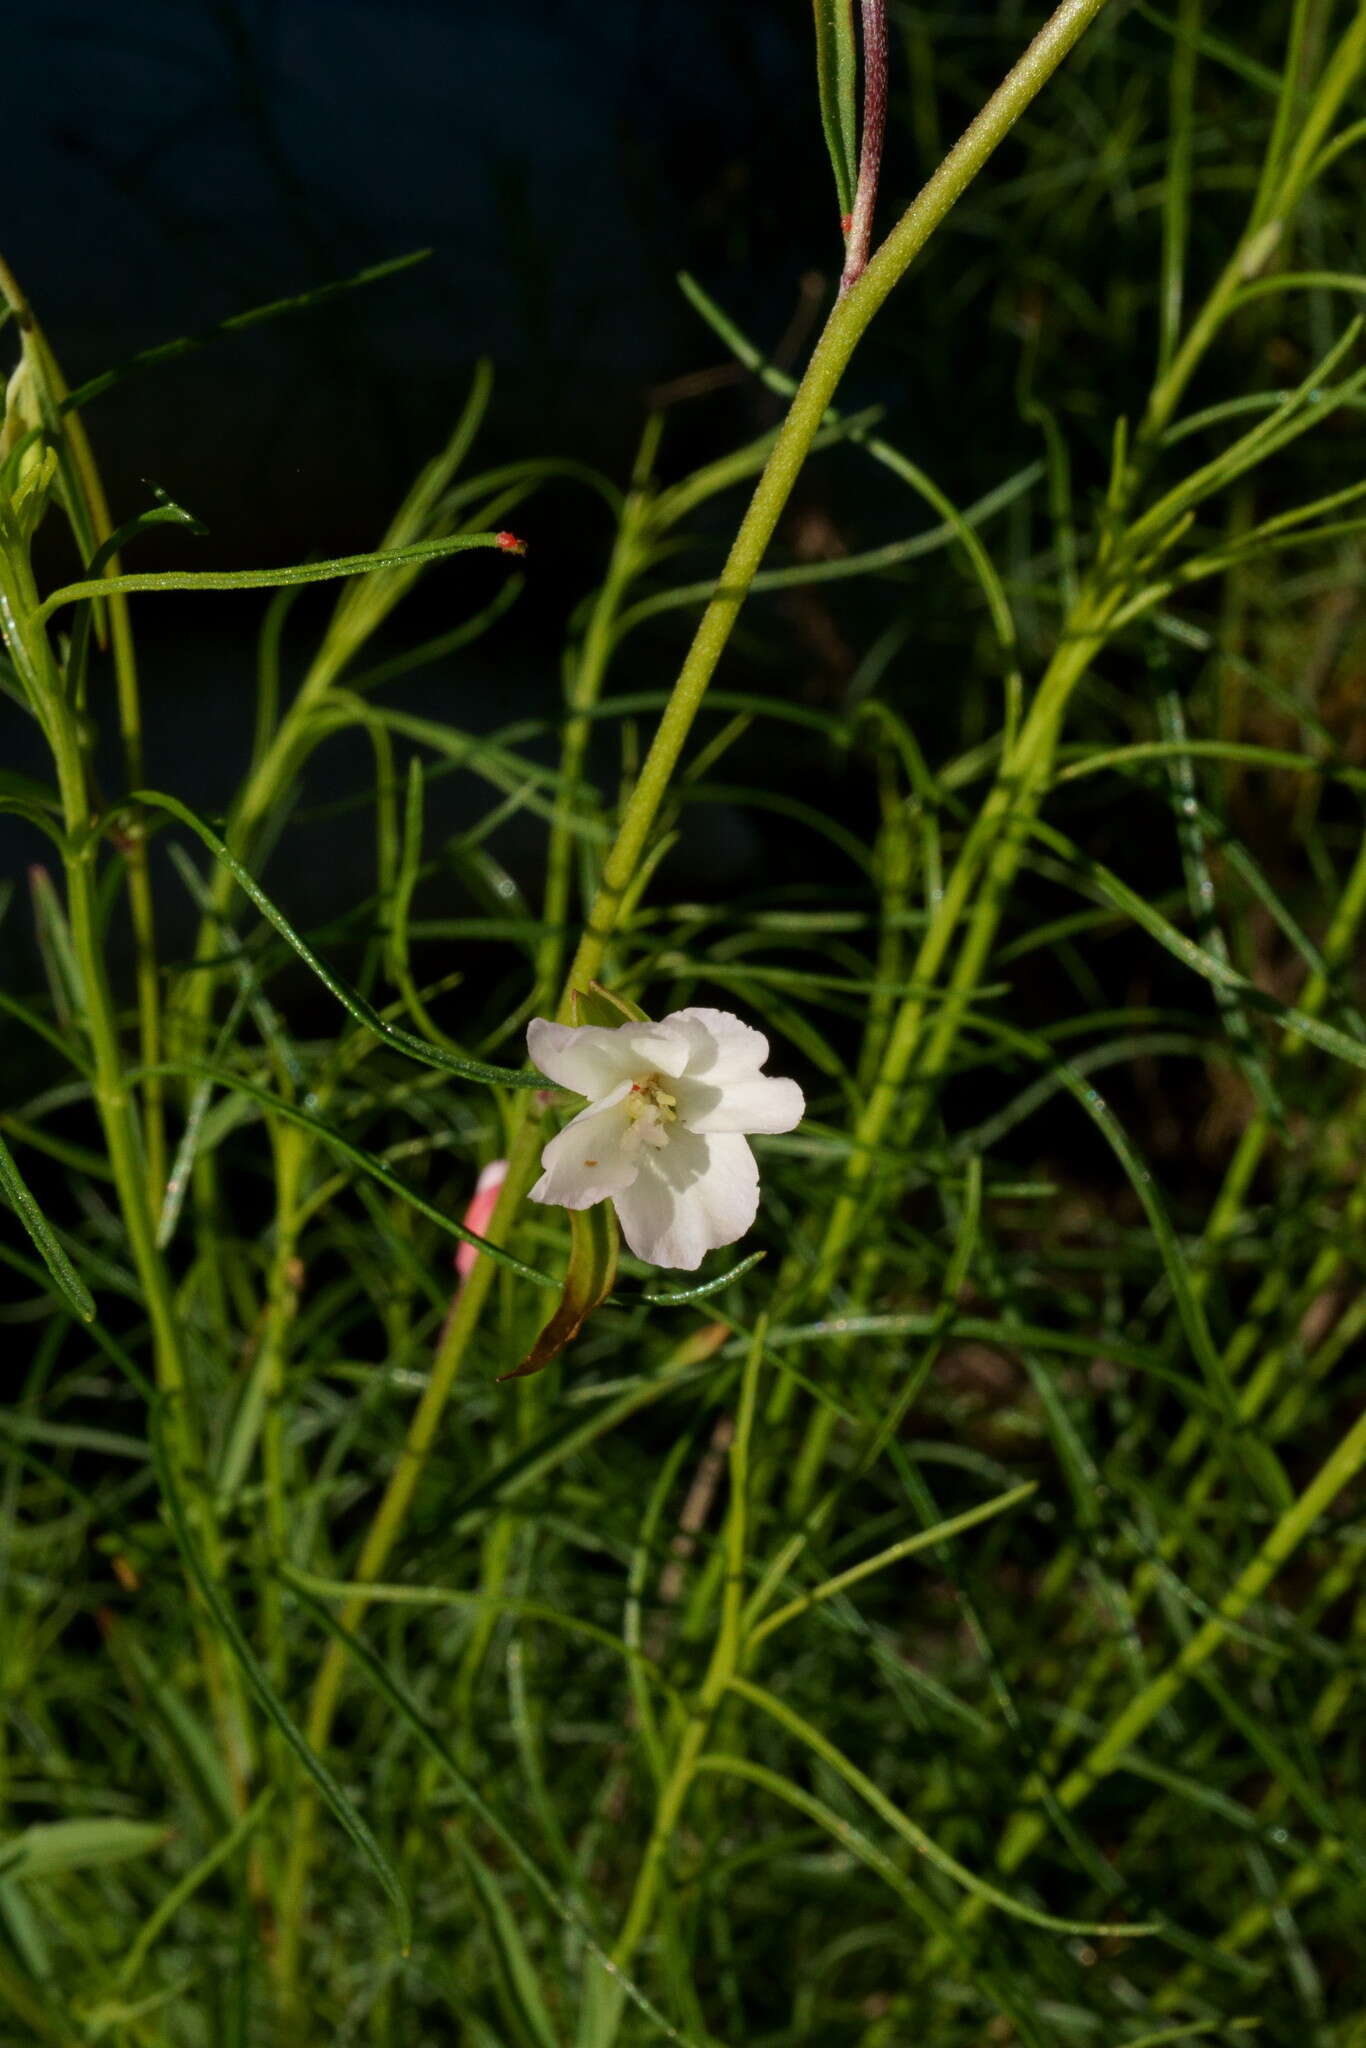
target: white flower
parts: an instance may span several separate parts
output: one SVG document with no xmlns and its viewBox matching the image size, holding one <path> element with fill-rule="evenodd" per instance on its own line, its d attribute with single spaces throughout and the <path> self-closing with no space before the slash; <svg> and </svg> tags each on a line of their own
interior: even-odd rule
<svg viewBox="0 0 1366 2048">
<path fill-rule="evenodd" d="M 770 1047 L 762 1034 L 725 1011 L 690 1007 L 656 1022 L 574 1027 L 534 1018 L 528 1026 L 528 1049 L 534 1065 L 554 1083 L 589 1098 L 588 1105 L 543 1149 L 541 1178 L 529 1193 L 537 1201 L 580 1210 L 611 1197 L 627 1244 L 639 1259 L 654 1265 L 694 1270 L 706 1252 L 734 1242 L 751 1227 L 758 1209 L 758 1170 L 745 1134 L 786 1132 L 796 1127 L 805 1110 L 798 1084 L 760 1073 Z"/>
</svg>

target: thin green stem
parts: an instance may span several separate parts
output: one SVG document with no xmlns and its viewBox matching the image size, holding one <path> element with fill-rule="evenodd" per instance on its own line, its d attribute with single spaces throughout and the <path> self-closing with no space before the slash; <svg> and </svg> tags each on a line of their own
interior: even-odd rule
<svg viewBox="0 0 1366 2048">
<path fill-rule="evenodd" d="M 68 917 L 91 1051 L 93 1096 L 103 1129 L 111 1173 L 152 1332 L 157 1386 L 165 1405 L 168 1453 L 184 1489 L 210 1570 L 221 1571 L 221 1546 L 206 1494 L 203 1446 L 188 1388 L 181 1326 L 170 1278 L 157 1243 L 144 1143 L 133 1084 L 128 1080 L 106 968 L 103 924 L 95 879 L 100 837 L 91 829 L 92 805 L 81 741 L 47 637 L 37 623 L 38 597 L 27 561 L 16 550 L 7 550 L 3 574 L 12 648 L 42 691 L 67 836 L 64 854 Z M 200 1629 L 204 1664 L 237 1797 L 244 1806 L 249 1768 L 240 1696 L 211 1635 Z"/>
<path fill-rule="evenodd" d="M 1064 0 L 922 189 L 850 290 L 834 305 L 794 397 L 723 568 L 717 590 L 702 617 L 610 851 L 569 976 L 572 986 L 582 986 L 597 976 L 681 753 L 755 574 L 857 344 L 881 306 L 944 218 L 1105 5 L 1107 0 Z"/>
<path fill-rule="evenodd" d="M 571 896 L 575 846 L 575 821 L 585 759 L 592 729 L 591 713 L 598 702 L 617 638 L 617 626 L 626 597 L 641 565 L 643 540 L 649 523 L 651 506 L 650 472 L 662 422 L 657 414 L 648 423 L 637 457 L 633 487 L 624 504 L 604 582 L 594 601 L 567 693 L 570 714 L 563 735 L 560 779 L 548 847 L 544 915 L 545 932 L 537 952 L 536 989 L 547 1008 L 556 1002 L 562 979 Z"/>
</svg>

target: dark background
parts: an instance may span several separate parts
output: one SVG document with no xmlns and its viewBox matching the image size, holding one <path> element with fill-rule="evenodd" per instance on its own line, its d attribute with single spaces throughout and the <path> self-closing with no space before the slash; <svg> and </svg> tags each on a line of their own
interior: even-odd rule
<svg viewBox="0 0 1366 2048">
<path fill-rule="evenodd" d="M 205 522 L 208 536 L 148 535 L 128 568 L 265 566 L 372 547 L 420 465 L 445 442 L 481 354 L 496 364 L 496 397 L 467 470 L 535 455 L 577 455 L 624 479 L 652 387 L 726 360 L 676 288 L 675 271 L 689 267 L 766 343 L 819 306 L 812 270 L 830 271 L 838 252 L 832 185 L 817 116 L 807 5 L 624 0 L 602 5 L 319 4 L 319 0 L 151 0 L 130 12 L 59 0 L 34 12 L 5 6 L 4 250 L 73 385 L 169 339 L 420 247 L 433 253 L 420 267 L 132 378 L 92 404 L 86 417 L 118 521 L 148 505 L 150 481 Z M 250 735 L 253 648 L 266 598 L 193 596 L 138 601 L 151 780 L 214 812 L 228 802 Z M 480 729 L 558 703 L 560 650 L 571 607 L 600 578 L 611 538 L 605 509 L 580 488 L 541 492 L 516 518 L 532 545 L 530 584 L 513 618 L 449 672 L 405 686 L 403 700 Z M 772 422 L 772 401 L 723 374 L 717 398 L 676 408 L 661 466 L 674 476 Z M 394 628 L 404 645 L 441 631 L 504 577 L 505 565 L 477 557 L 429 577 Z M 295 910 L 324 914 L 356 888 L 362 833 L 335 831 L 304 860 Z M 364 748 L 343 739 L 314 757 L 305 797 L 324 804 L 364 784 Z M 285 658 L 305 659 L 332 601 L 325 591 L 295 604 Z M 436 795 L 435 827 L 469 821 L 481 792 L 449 783 Z M 752 859 L 753 837 L 719 814 L 710 835 Z M 535 845 L 514 828 L 504 853 L 525 871 Z M 14 764 L 41 771 L 25 735 Z M 51 574 L 71 573 L 47 534 Z"/>
<path fill-rule="evenodd" d="M 671 281 L 681 265 L 751 287 L 739 317 L 795 291 L 803 267 L 833 258 L 835 243 L 803 4 L 734 6 L 667 0 L 588 5 L 321 4 L 321 0 L 150 0 L 124 17 L 84 0 L 6 16 L 5 248 L 76 381 L 153 343 L 417 247 L 434 251 L 423 271 L 228 347 L 104 408 L 99 435 L 115 482 L 131 481 L 153 460 L 213 525 L 218 546 L 322 543 L 365 530 L 446 430 L 472 358 L 488 352 L 501 369 L 500 436 L 520 452 L 589 442 L 603 460 L 629 443 L 645 384 L 713 355 Z"/>
</svg>

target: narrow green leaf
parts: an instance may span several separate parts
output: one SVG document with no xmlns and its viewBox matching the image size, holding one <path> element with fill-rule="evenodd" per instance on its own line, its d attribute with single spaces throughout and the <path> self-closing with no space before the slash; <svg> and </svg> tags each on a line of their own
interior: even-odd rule
<svg viewBox="0 0 1366 2048">
<path fill-rule="evenodd" d="M 1285 1473 L 1270 1445 L 1246 1430 L 1226 1362 L 1214 1342 L 1182 1243 L 1168 1216 L 1149 1167 L 1117 1117 L 1092 1085 L 1062 1061 L 1055 1066 L 1058 1076 L 1107 1140 L 1143 1207 L 1172 1292 L 1174 1304 L 1190 1349 L 1206 1378 L 1210 1394 L 1223 1412 L 1231 1447 L 1273 1508 L 1280 1510 L 1294 1497 Z M 997 1040 L 1053 1063 L 1054 1055 L 1042 1040 L 994 1021 L 980 1020 Z"/>
<path fill-rule="evenodd" d="M 767 1616 L 748 1633 L 747 1649 L 752 1651 L 758 1642 L 786 1623 L 869 1576 L 928 1547 L 935 1546 L 1023 1502 L 1036 1491 L 1036 1482 L 1024 1482 L 1003 1494 L 905 1538 L 814 1587 Z"/>
<path fill-rule="evenodd" d="M 35 865 L 28 872 L 38 948 L 62 1036 L 73 1036 L 84 1028 L 85 1012 L 84 988 L 65 909 L 47 868 Z"/>
<path fill-rule="evenodd" d="M 156 1727 L 159 1742 L 165 1743 L 210 1826 L 221 1831 L 233 1827 L 237 1814 L 234 1785 L 212 1729 L 188 1701 L 164 1662 L 144 1647 L 130 1622 L 120 1621 L 109 1626 L 104 1639 L 110 1656 L 124 1681 L 142 1728 Z"/>
<path fill-rule="evenodd" d="M 250 590 L 316 583 L 411 566 L 472 549 L 507 551 L 507 543 L 499 532 L 462 533 L 323 561 L 263 570 L 143 573 L 76 583 L 52 591 L 33 616 L 40 625 L 64 605 L 116 593 L 136 593 Z"/>
<path fill-rule="evenodd" d="M 316 307 L 341 294 L 397 274 L 429 258 L 430 249 L 419 249 L 362 269 L 354 275 L 232 315 L 199 334 L 177 338 L 142 351 L 120 367 L 95 376 L 63 397 L 58 410 L 65 412 L 83 406 L 133 374 L 206 347 L 220 337 L 256 326 L 277 317 Z"/>
<path fill-rule="evenodd" d="M 71 1871 L 101 1866 L 152 1853 L 168 1841 L 172 1832 L 168 1826 L 111 1817 L 93 1817 L 32 1825 L 0 1846 L 0 1874 L 7 1878 L 45 1877 Z"/>
<path fill-rule="evenodd" d="M 857 181 L 858 145 L 856 106 L 857 57 L 851 0 L 813 0 L 816 43 L 817 78 L 822 124 L 834 174 L 840 214 L 845 217 L 852 212 Z"/>
<path fill-rule="evenodd" d="M 678 1290 L 644 1294 L 641 1298 L 652 1305 L 671 1306 L 686 1305 L 706 1298 L 716 1293 L 753 1268 L 765 1255 L 764 1250 L 758 1250 L 722 1274 L 692 1287 Z"/>
<path fill-rule="evenodd" d="M 248 1687 L 317 1788 L 324 1803 L 375 1874 L 392 1904 L 400 1948 L 407 1954 L 412 1942 L 411 1909 L 400 1878 L 367 1824 L 321 1758 L 314 1751 L 287 1712 L 203 1560 L 190 1526 L 164 1447 L 161 1413 L 153 1410 L 151 1436 L 159 1483 L 175 1538 L 191 1578 L 212 1619 L 236 1659 Z"/>
<path fill-rule="evenodd" d="M 385 918 L 384 942 L 387 978 L 394 986 L 402 986 L 409 973 L 409 919 L 413 894 L 420 872 L 424 827 L 424 785 L 421 760 L 415 755 L 409 759 L 400 850 Z"/>
<path fill-rule="evenodd" d="M 18 796 L 0 795 L 0 811 L 16 816 L 40 830 L 60 850 L 64 851 L 67 844 L 66 834 L 62 829 L 60 821 L 43 808 Z"/>
<path fill-rule="evenodd" d="M 823 1828 L 840 1849 L 856 1858 L 883 1881 L 915 1917 L 925 1923 L 962 1954 L 966 1954 L 967 1940 L 943 1906 L 898 1867 L 895 1860 L 850 1820 L 791 1779 L 744 1756 L 711 1751 L 698 1759 L 698 1772 L 749 1782 L 794 1807 Z M 1029 2040 L 1030 2015 L 1012 2001 L 1012 1995 L 1004 1980 L 998 1980 L 993 1970 L 974 1959 L 977 1982 L 989 1990 L 1016 2020 L 1021 2041 Z"/>
<path fill-rule="evenodd" d="M 1220 919 L 1216 892 L 1208 858 L 1192 760 L 1183 750 L 1187 737 L 1181 701 L 1175 690 L 1161 692 L 1157 704 L 1159 724 L 1164 740 L 1177 750 L 1167 756 L 1166 764 L 1191 913 L 1198 939 L 1225 968 L 1236 973 Z M 1211 989 L 1238 1063 L 1261 1112 L 1283 1131 L 1285 1118 L 1270 1075 L 1239 997 L 1225 984 L 1215 983 Z"/>
<path fill-rule="evenodd" d="M 525 2040 L 533 2041 L 537 2048 L 558 2048 L 558 2038 L 543 1998 L 533 1964 L 501 1886 L 468 1839 L 457 1834 L 456 1841 L 464 1854 L 484 1921 L 496 1957 L 505 2015 Z"/>
<path fill-rule="evenodd" d="M 1202 29 L 1195 38 L 1195 46 L 1201 55 L 1222 65 L 1244 82 L 1266 95 L 1274 96 L 1282 86 L 1280 76 L 1275 70 L 1257 61 L 1233 41 Z M 1178 40 L 1183 29 L 1178 20 L 1145 0 L 1138 0 L 1134 11 Z"/>
<path fill-rule="evenodd" d="M 348 677 L 348 688 L 354 694 L 364 693 L 414 670 L 438 663 L 484 634 L 516 601 L 525 587 L 525 578 L 518 572 L 504 578 L 490 602 L 457 627 L 377 663 L 374 667 Z"/>
<path fill-rule="evenodd" d="M 24 1181 L 4 1139 L 0 1136 L 0 1189 L 14 1210 L 40 1254 L 60 1295 L 83 1322 L 92 1322 L 97 1314 L 94 1300 L 58 1241 L 39 1206 Z"/>
<path fill-rule="evenodd" d="M 110 560 L 122 552 L 146 531 L 160 525 L 178 525 L 199 536 L 207 534 L 208 528 L 192 513 L 177 503 L 159 486 L 150 484 L 155 502 L 152 507 L 136 515 L 113 532 L 99 546 L 85 567 L 88 577 L 100 576 Z"/>
<path fill-rule="evenodd" d="M 611 1201 L 602 1201 L 585 1210 L 571 1210 L 571 1253 L 560 1303 L 524 1360 L 515 1368 L 498 1376 L 500 1382 L 535 1374 L 543 1369 L 577 1336 L 584 1322 L 609 1294 L 615 1282 L 620 1234 Z"/>
<path fill-rule="evenodd" d="M 1172 2044 L 1214 2034 L 1224 2033 L 1228 2035 L 1259 2032 L 1263 2023 L 1259 2017 L 1245 2016 L 1234 2019 L 1217 2018 L 1183 2023 L 1155 2032 L 1146 2033 L 1121 2044 L 1121 2048 L 1167 2048 Z"/>
</svg>

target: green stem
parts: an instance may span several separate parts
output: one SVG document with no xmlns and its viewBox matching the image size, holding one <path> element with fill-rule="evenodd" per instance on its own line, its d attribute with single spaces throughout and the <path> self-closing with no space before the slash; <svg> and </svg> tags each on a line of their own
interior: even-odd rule
<svg viewBox="0 0 1366 2048">
<path fill-rule="evenodd" d="M 261 1429 L 262 1475 L 265 1504 L 265 1531 L 270 1562 L 263 1590 L 263 1619 L 268 1669 L 276 1689 L 285 1689 L 287 1653 L 279 1569 L 289 1560 L 289 1495 L 285 1442 L 287 1353 L 298 1297 L 296 1270 L 301 1176 L 310 1150 L 307 1136 L 297 1128 L 272 1119 L 276 1190 L 275 1238 L 268 1287 L 266 1317 L 259 1368 L 263 1402 Z"/>
<path fill-rule="evenodd" d="M 592 728 L 591 712 L 598 701 L 616 640 L 616 629 L 623 602 L 641 564 L 643 539 L 650 515 L 649 475 L 662 421 L 656 414 L 648 423 L 637 458 L 632 491 L 626 499 L 604 582 L 593 604 L 567 695 L 571 714 L 563 735 L 560 781 L 548 847 L 544 912 L 545 934 L 538 949 L 536 983 L 539 998 L 548 1006 L 554 1003 L 561 980 L 569 913 L 574 855 L 574 821 L 584 761 Z"/>
<path fill-rule="evenodd" d="M 813 442 L 859 340 L 914 258 L 1102 8 L 1107 0 L 1064 0 L 922 189 L 851 289 L 834 305 L 791 404 L 726 561 L 716 592 L 704 613 L 622 820 L 569 975 L 577 987 L 596 977 L 648 841 L 652 825 L 740 609 Z"/>
<path fill-rule="evenodd" d="M 47 394 L 57 413 L 89 524 L 83 541 L 98 553 L 114 531 L 102 482 L 79 412 L 68 404 L 69 391 L 56 358 L 9 268 L 0 261 L 0 292 L 40 361 Z M 122 836 L 131 922 L 133 927 L 141 1057 L 144 1068 L 156 1068 L 161 1058 L 161 1027 L 154 912 L 144 826 L 136 819 Z M 142 787 L 142 728 L 136 659 L 127 602 L 120 592 L 105 596 L 128 788 Z M 149 1073 L 142 1083 L 143 1133 L 150 1197 L 155 1207 L 164 1188 L 166 1163 L 163 1082 L 159 1074 Z M 116 555 L 105 564 L 104 577 L 114 579 L 122 573 Z"/>
<path fill-rule="evenodd" d="M 168 1453 L 184 1490 L 210 1570 L 221 1571 L 222 1556 L 217 1529 L 207 1504 L 202 1445 L 189 1399 L 181 1328 L 170 1277 L 158 1247 L 143 1138 L 134 1091 L 126 1076 L 113 999 L 107 976 L 95 869 L 101 840 L 91 828 L 92 806 L 81 742 L 45 632 L 35 623 L 39 597 L 27 560 L 11 548 L 5 557 L 5 609 L 14 637 L 13 650 L 41 691 L 45 727 L 53 753 L 67 837 L 64 859 L 72 947 L 81 983 L 93 1068 L 93 1095 L 104 1133 L 111 1174 L 152 1331 L 157 1386 L 165 1406 Z M 201 1653 L 222 1736 L 227 1763 L 241 1804 L 245 1805 L 249 1767 L 240 1697 L 223 1664 L 215 1640 L 200 1628 Z"/>
</svg>

